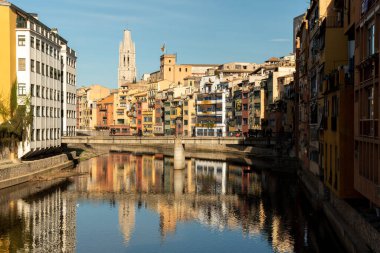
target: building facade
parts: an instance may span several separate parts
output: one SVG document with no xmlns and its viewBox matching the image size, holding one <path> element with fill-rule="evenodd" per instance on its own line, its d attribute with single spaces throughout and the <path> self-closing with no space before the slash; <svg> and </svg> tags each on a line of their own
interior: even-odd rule
<svg viewBox="0 0 380 253">
<path fill-rule="evenodd" d="M 77 103 L 77 130 L 94 130 L 97 123 L 97 101 L 98 101 L 110 95 L 111 91 L 107 88 L 100 85 L 90 85 L 92 86 L 78 88 L 76 93 Z"/>
<path fill-rule="evenodd" d="M 28 132 L 29 137 L 25 144 L 19 145 L 18 154 L 19 158 L 47 151 L 61 146 L 61 134 L 68 129 L 71 132 L 75 131 L 75 103 L 76 57 L 76 53 L 68 47 L 68 42 L 58 34 L 58 30 L 50 28 L 41 22 L 36 14 L 29 14 L 16 6 L 6 1 L 0 1 L 1 25 L 0 31 L 2 38 L 0 45 L 5 57 L 1 57 L 0 71 L 2 78 L 1 88 L 2 87 L 3 100 L 10 101 L 12 86 L 17 86 L 18 105 L 26 105 L 33 116 L 33 122 Z M 65 61 L 63 57 L 70 58 L 70 65 Z"/>
<path fill-rule="evenodd" d="M 380 173 L 379 152 L 380 147 L 379 132 L 379 119 L 380 115 L 379 104 L 379 88 L 380 58 L 379 54 L 380 48 L 380 17 L 379 13 L 380 5 L 379 1 L 349 1 L 351 5 L 349 11 L 353 14 L 350 20 L 354 20 L 354 24 L 348 24 L 355 27 L 355 53 L 353 58 L 355 62 L 354 109 L 354 131 L 355 141 L 354 170 L 355 176 L 354 180 L 355 188 L 358 191 L 369 200 L 371 204 L 380 207 Z"/>
</svg>

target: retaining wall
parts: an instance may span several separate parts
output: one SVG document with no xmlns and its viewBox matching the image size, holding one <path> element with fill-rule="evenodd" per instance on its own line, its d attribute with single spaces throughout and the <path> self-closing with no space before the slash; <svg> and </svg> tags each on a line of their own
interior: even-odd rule
<svg viewBox="0 0 380 253">
<path fill-rule="evenodd" d="M 54 170 L 58 170 L 74 166 L 74 160 L 76 156 L 75 152 L 71 152 L 70 154 L 64 154 L 56 156 L 34 161 L 29 161 L 23 162 L 19 164 L 14 164 L 8 165 L 4 168 L 0 168 L 0 189 L 23 183 L 30 181 L 34 177 Z"/>
</svg>

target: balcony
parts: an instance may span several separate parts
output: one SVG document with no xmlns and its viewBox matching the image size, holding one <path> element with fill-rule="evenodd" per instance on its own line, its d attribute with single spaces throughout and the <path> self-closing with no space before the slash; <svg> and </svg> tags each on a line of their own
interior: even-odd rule
<svg viewBox="0 0 380 253">
<path fill-rule="evenodd" d="M 197 105 L 204 105 L 217 104 L 215 103 L 220 102 L 222 101 L 210 100 L 201 100 L 203 101 L 197 100 Z"/>
</svg>

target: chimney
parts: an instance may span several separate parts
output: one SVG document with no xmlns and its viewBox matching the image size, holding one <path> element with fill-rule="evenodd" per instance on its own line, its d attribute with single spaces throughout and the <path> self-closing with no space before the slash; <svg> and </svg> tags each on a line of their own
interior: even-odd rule
<svg viewBox="0 0 380 253">
<path fill-rule="evenodd" d="M 29 15 L 31 15 L 34 19 L 39 20 L 38 15 L 39 14 L 33 13 L 29 13 Z"/>
</svg>

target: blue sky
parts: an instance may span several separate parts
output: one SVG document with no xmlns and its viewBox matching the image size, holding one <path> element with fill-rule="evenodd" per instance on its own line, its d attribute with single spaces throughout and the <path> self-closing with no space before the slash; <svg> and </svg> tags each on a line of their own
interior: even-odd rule
<svg viewBox="0 0 380 253">
<path fill-rule="evenodd" d="M 94 84 L 100 84 L 110 87 L 117 87 L 118 46 L 122 38 L 122 32 L 126 28 L 132 31 L 132 36 L 136 44 L 136 55 L 138 78 L 144 73 L 149 73 L 159 69 L 160 47 L 164 42 L 167 46 L 168 53 L 177 53 L 179 63 L 222 63 L 235 61 L 260 63 L 272 56 L 281 56 L 292 52 L 292 32 L 293 17 L 297 16 L 305 11 L 309 1 L 305 0 L 47 0 L 9 0 L 25 11 L 38 13 L 41 21 L 50 27 L 58 27 L 60 34 L 69 41 L 69 45 L 78 52 L 79 59 L 77 67 L 78 86 Z"/>
</svg>

